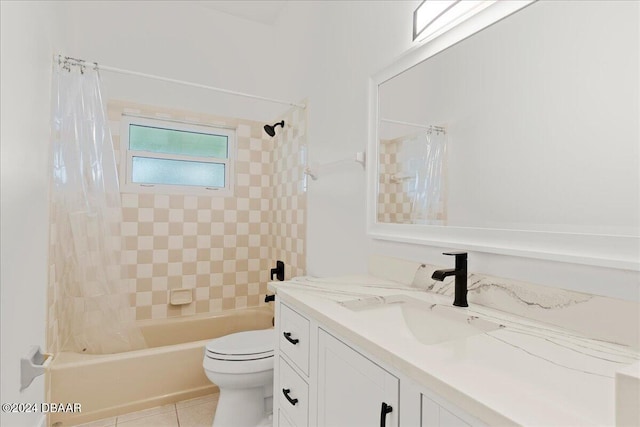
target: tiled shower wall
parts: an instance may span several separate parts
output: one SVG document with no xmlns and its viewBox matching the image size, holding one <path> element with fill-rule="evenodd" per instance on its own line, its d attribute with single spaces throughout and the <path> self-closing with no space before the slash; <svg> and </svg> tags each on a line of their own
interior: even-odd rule
<svg viewBox="0 0 640 427">
<path fill-rule="evenodd" d="M 292 108 L 284 115 L 285 129 L 277 134 L 271 153 L 271 162 L 272 166 L 270 186 L 272 191 L 270 215 L 270 251 L 271 265 L 275 266 L 276 260 L 282 260 L 285 264 L 285 279 L 305 274 L 306 270 L 305 250 L 306 240 L 306 194 L 307 176 L 304 172 L 307 163 L 306 126 L 306 109 Z"/>
<path fill-rule="evenodd" d="M 112 102 L 108 109 L 115 147 L 118 154 L 120 121 L 122 113 L 225 126 L 237 127 L 237 143 L 234 197 L 143 194 L 123 194 L 123 235 L 130 276 L 135 279 L 135 293 L 132 299 L 138 320 L 211 312 L 259 305 L 263 303 L 270 268 L 275 267 L 275 259 L 285 261 L 287 278 L 305 273 L 305 243 L 304 236 L 306 196 L 302 186 L 304 165 L 305 127 L 307 122 L 298 109 L 292 109 L 284 117 L 287 127 L 274 138 L 267 136 L 262 128 L 264 123 L 194 114 Z M 168 305 L 168 291 L 180 287 L 193 289 L 194 303 L 183 306 Z"/>
<path fill-rule="evenodd" d="M 137 320 L 158 319 L 263 305 L 270 270 L 279 259 L 285 262 L 286 279 L 305 273 L 306 184 L 304 171 L 306 160 L 306 111 L 295 107 L 283 115 L 286 125 L 273 139 L 262 130 L 264 123 L 112 101 L 107 105 L 117 162 L 120 162 L 120 122 L 123 114 L 215 125 L 236 128 L 235 195 L 227 197 L 157 194 L 122 194 L 122 232 L 124 251 L 123 262 L 131 280 L 130 302 Z M 56 352 L 57 319 L 53 298 L 49 297 L 48 347 Z M 179 306 L 169 305 L 169 291 L 178 288 L 192 288 L 193 303 Z M 52 288 L 54 279 L 50 278 L 49 295 L 55 295 Z M 51 245 L 55 244 L 55 234 L 52 233 Z"/>
</svg>

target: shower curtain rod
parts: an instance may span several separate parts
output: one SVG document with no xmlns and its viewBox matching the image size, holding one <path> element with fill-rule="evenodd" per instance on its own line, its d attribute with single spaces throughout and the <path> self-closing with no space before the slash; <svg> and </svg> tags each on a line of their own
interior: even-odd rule
<svg viewBox="0 0 640 427">
<path fill-rule="evenodd" d="M 305 104 L 298 103 L 277 99 L 264 97 L 226 89 L 175 79 L 129 70 L 99 64 L 96 62 L 92 62 L 61 55 L 57 55 L 58 64 L 63 63 L 71 65 L 86 66 L 93 66 L 97 69 L 117 73 L 130 75 L 178 84 L 234 95 L 265 101 L 287 105 L 303 108 L 307 108 Z"/>
<path fill-rule="evenodd" d="M 420 128 L 426 129 L 432 131 L 446 133 L 446 128 L 441 126 L 427 125 L 418 124 L 409 122 L 406 122 L 388 119 L 380 119 L 381 122 L 383 122 L 402 125 Z"/>
</svg>

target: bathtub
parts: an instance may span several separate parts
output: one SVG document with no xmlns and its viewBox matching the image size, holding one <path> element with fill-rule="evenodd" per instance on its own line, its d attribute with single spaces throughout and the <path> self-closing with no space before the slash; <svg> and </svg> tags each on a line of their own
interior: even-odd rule
<svg viewBox="0 0 640 427">
<path fill-rule="evenodd" d="M 63 352 L 56 355 L 47 372 L 47 403 L 81 403 L 81 413 L 49 413 L 48 425 L 69 426 L 192 398 L 211 393 L 218 389 L 205 376 L 202 366 L 204 345 L 210 339 L 236 332 L 272 327 L 273 313 L 271 307 L 264 307 L 227 311 L 213 315 L 139 322 L 149 349 L 106 355 L 91 355 Z"/>
</svg>

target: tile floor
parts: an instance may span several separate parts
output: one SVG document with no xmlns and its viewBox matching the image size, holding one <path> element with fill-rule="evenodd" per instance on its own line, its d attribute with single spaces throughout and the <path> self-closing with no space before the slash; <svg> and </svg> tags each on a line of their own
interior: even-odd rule
<svg viewBox="0 0 640 427">
<path fill-rule="evenodd" d="M 79 427 L 211 427 L 218 400 L 219 393 L 215 393 L 210 395 L 166 405 L 96 421 L 76 426 Z"/>
</svg>

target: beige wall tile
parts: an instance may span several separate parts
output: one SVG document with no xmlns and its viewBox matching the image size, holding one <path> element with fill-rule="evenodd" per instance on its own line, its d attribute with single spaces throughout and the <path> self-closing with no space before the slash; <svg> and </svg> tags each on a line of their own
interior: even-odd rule
<svg viewBox="0 0 640 427">
<path fill-rule="evenodd" d="M 232 197 L 223 197 L 153 194 L 122 194 L 122 215 L 123 273 L 132 279 L 131 301 L 138 320 L 171 317 L 262 305 L 271 266 L 280 258 L 287 266 L 287 277 L 305 273 L 306 197 L 301 182 L 305 165 L 300 163 L 300 153 L 306 145 L 305 133 L 296 131 L 306 126 L 305 110 L 292 109 L 281 117 L 292 127 L 272 138 L 265 135 L 261 123 L 127 103 L 120 101 L 109 102 L 108 115 L 116 137 L 119 131 L 121 115 L 125 109 L 149 116 L 161 115 L 177 120 L 198 118 L 198 122 L 231 126 L 238 125 L 237 138 L 236 186 Z M 168 306 L 168 290 L 181 287 L 195 287 L 195 302 L 185 307 Z M 54 294 L 54 281 L 50 280 L 48 343 L 56 343 L 57 309 Z M 119 138 L 114 137 L 115 149 L 119 149 Z M 49 240 L 55 245 L 55 235 Z"/>
</svg>

